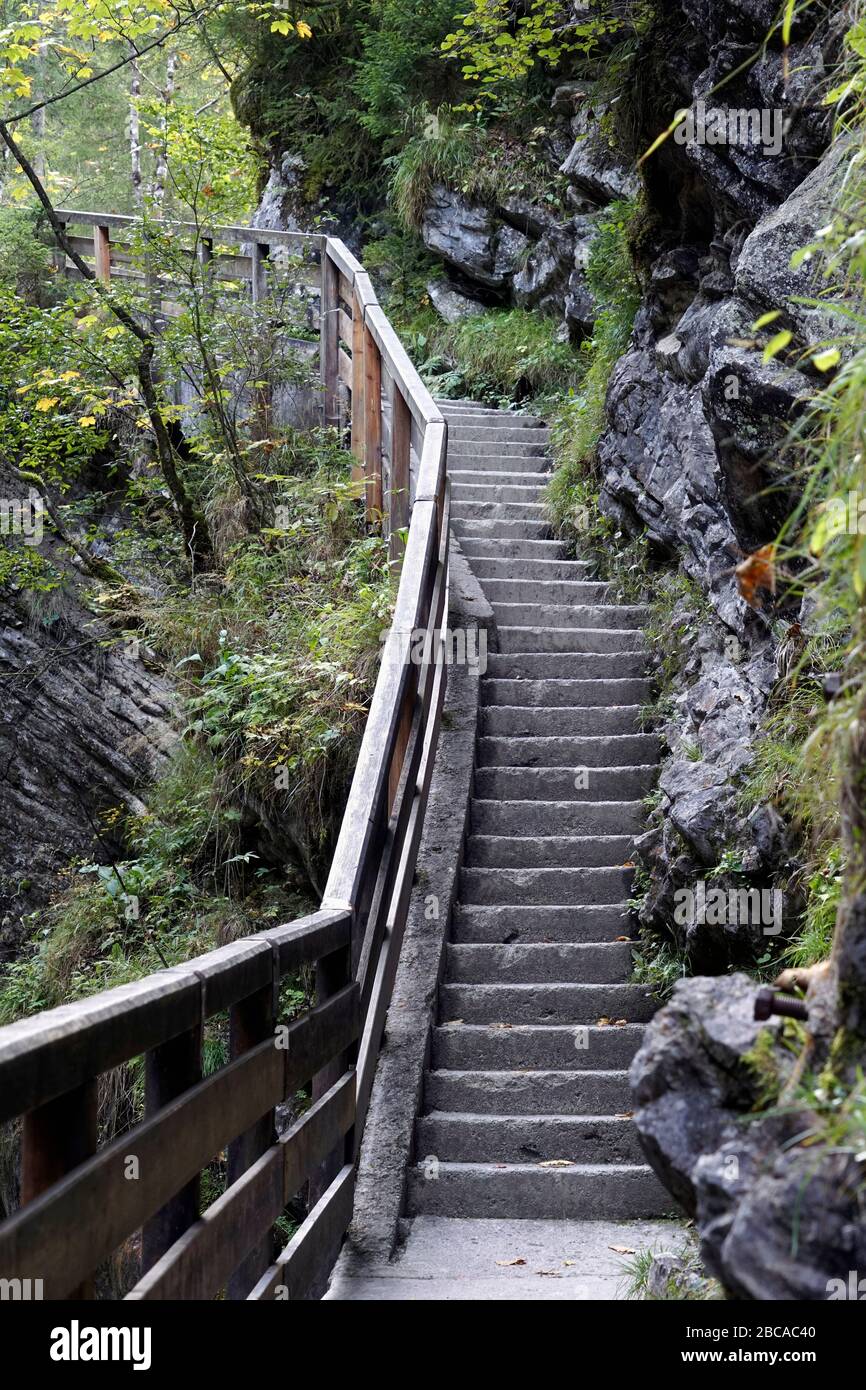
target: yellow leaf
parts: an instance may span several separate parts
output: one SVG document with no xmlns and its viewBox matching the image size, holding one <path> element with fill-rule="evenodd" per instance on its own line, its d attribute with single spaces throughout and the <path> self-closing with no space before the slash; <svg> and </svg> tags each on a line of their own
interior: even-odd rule
<svg viewBox="0 0 866 1390">
<path fill-rule="evenodd" d="M 95 417 L 91 416 L 83 416 L 78 419 L 78 424 L 82 427 L 87 427 L 94 426 L 96 422 Z"/>
<path fill-rule="evenodd" d="M 308 39 L 312 37 L 312 28 L 304 21 L 299 21 L 297 24 L 297 32 L 299 36 L 304 39 Z"/>
<path fill-rule="evenodd" d="M 35 409 L 40 412 L 46 413 L 52 409 L 57 403 L 59 398 L 55 397 L 42 397 L 37 401 Z"/>
<path fill-rule="evenodd" d="M 73 370 L 67 370 L 66 372 L 62 373 L 59 379 L 62 381 L 70 381 L 80 377 L 80 372 Z"/>
<path fill-rule="evenodd" d="M 781 310 L 774 310 L 761 315 L 752 325 L 752 331 L 758 331 L 778 319 L 781 315 Z"/>
<path fill-rule="evenodd" d="M 825 372 L 831 369 L 837 365 L 841 359 L 841 354 L 838 348 L 832 348 L 821 352 L 812 358 L 813 365 L 821 372 Z"/>
</svg>

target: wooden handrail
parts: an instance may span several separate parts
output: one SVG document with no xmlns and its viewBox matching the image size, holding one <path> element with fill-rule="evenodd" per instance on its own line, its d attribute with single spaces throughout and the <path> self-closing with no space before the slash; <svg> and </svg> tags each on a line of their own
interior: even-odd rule
<svg viewBox="0 0 866 1390">
<path fill-rule="evenodd" d="M 382 527 L 400 577 L 393 616 L 321 908 L 306 919 L 256 935 L 140 980 L 0 1029 L 0 1120 L 22 1117 L 22 1209 L 0 1226 L 0 1278 L 42 1278 L 47 1297 L 92 1296 L 92 1277 L 99 1264 L 138 1229 L 143 1231 L 144 1264 L 129 1299 L 212 1298 L 224 1289 L 230 1298 L 310 1297 L 321 1288 L 352 1214 L 355 1164 L 402 940 L 437 743 L 446 673 L 441 656 L 448 601 L 448 505 L 445 421 L 389 323 L 363 266 L 341 241 L 327 236 L 241 227 L 158 223 L 208 267 L 208 294 L 222 278 L 246 283 L 253 303 L 267 292 L 268 248 L 283 246 L 320 260 L 320 363 L 324 421 L 350 432 L 355 474 L 365 479 L 367 524 Z M 71 241 L 101 280 L 143 281 L 153 307 L 154 284 L 135 264 L 132 244 L 111 239 L 140 225 L 132 216 L 59 209 L 64 226 L 92 229 Z M 121 1138 L 97 1150 L 94 1084 L 104 1073 L 143 1054 L 147 1081 L 146 1118 Z M 318 1003 L 286 1028 L 278 1016 L 279 984 L 289 971 L 316 963 Z M 233 1057 L 211 1077 L 201 1078 L 202 1027 L 208 1018 L 229 1011 Z M 286 1204 L 311 1179 L 310 1214 L 287 1247 L 277 1255 L 271 1231 Z M 227 1145 L 229 1186 L 203 1214 L 198 1208 L 198 1174 Z M 274 1111 L 306 1081 L 313 1081 L 314 1105 L 288 1131 L 277 1137 Z M 252 245 L 252 256 L 214 252 L 221 245 Z M 128 1182 L 130 1157 L 147 1171 Z M 72 273 L 59 252 L 58 271 Z"/>
</svg>

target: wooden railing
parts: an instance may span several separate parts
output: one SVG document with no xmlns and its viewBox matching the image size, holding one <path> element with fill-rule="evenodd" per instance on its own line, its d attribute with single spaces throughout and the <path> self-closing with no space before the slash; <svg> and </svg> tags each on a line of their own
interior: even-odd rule
<svg viewBox="0 0 866 1390">
<path fill-rule="evenodd" d="M 250 937 L 144 979 L 0 1029 L 0 1122 L 21 1118 L 21 1209 L 0 1226 L 0 1279 L 41 1280 L 45 1298 L 93 1297 L 96 1274 L 114 1252 L 140 1241 L 141 1273 L 128 1299 L 305 1298 L 320 1290 L 351 1218 L 356 1159 L 402 940 L 436 746 L 446 671 L 442 658 L 448 587 L 448 506 L 445 423 L 380 307 L 365 271 L 340 240 L 235 227 L 186 228 L 192 254 L 216 261 L 218 274 L 246 285 L 252 300 L 265 297 L 270 249 L 279 244 L 320 260 L 320 377 L 325 421 L 350 430 L 355 472 L 364 477 L 368 518 L 384 525 L 400 578 L 395 607 L 322 907 L 305 919 Z M 112 1142 L 97 1146 L 98 1080 L 128 1061 L 144 1057 L 144 1119 Z M 130 218 L 63 211 L 63 221 L 91 229 L 72 243 L 104 280 L 138 275 L 128 244 L 112 238 L 132 225 Z M 288 1025 L 280 1017 L 280 985 L 288 975 L 314 962 L 317 1003 Z M 229 1062 L 204 1077 L 201 1039 L 205 1022 L 228 1016 Z M 278 1254 L 273 1228 L 287 1205 L 308 1184 L 308 1216 Z M 200 1207 L 200 1174 L 224 1152 L 228 1186 L 204 1211 Z M 277 1134 L 276 1111 L 312 1081 L 312 1105 L 284 1133 Z M 240 244 L 253 246 L 251 256 L 217 249 Z"/>
</svg>

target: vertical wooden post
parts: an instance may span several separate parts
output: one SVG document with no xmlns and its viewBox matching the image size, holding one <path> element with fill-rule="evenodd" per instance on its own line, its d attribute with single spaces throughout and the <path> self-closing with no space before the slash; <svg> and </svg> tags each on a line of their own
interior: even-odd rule
<svg viewBox="0 0 866 1390">
<path fill-rule="evenodd" d="M 388 786 L 388 808 L 390 816 L 394 808 L 405 756 L 408 747 L 418 687 L 418 667 L 412 667 L 400 719 L 389 771 Z"/>
<path fill-rule="evenodd" d="M 110 280 L 111 271 L 110 260 L 110 234 L 108 226 L 95 225 L 93 231 L 95 266 L 95 273 L 97 278 L 107 284 Z"/>
<path fill-rule="evenodd" d="M 252 258 L 251 291 L 253 303 L 258 303 L 265 299 L 267 292 L 267 264 L 269 249 L 267 245 L 257 242 L 252 242 Z"/>
<path fill-rule="evenodd" d="M 351 450 L 355 461 L 352 467 L 352 481 L 359 481 L 364 478 L 365 430 L 365 333 L 362 307 L 356 294 L 352 304 L 352 378 L 351 405 Z"/>
<path fill-rule="evenodd" d="M 211 309 L 213 302 L 213 240 L 209 238 L 200 238 L 197 247 L 197 256 L 201 268 L 202 280 L 202 294 L 206 309 Z"/>
<path fill-rule="evenodd" d="M 65 277 L 66 269 L 66 252 L 58 245 L 56 244 L 53 255 L 53 262 L 58 279 Z M 60 221 L 61 230 L 65 233 L 68 225 L 65 221 Z"/>
<path fill-rule="evenodd" d="M 202 1077 L 202 1035 L 200 1024 L 148 1052 L 145 1059 L 145 1107 L 148 1117 L 200 1081 Z M 142 1236 L 142 1272 L 146 1273 L 198 1217 L 200 1179 L 198 1174 L 163 1206 L 144 1226 Z"/>
<path fill-rule="evenodd" d="M 266 987 L 236 1004 L 230 1012 L 230 1055 L 232 1060 L 269 1038 L 274 1038 L 275 1018 L 275 999 L 273 982 Z M 230 1186 L 274 1143 L 276 1137 L 273 1110 L 228 1145 L 227 1181 Z M 274 1259 L 273 1236 L 269 1231 L 251 1250 L 229 1280 L 228 1297 L 232 1300 L 243 1300 Z"/>
<path fill-rule="evenodd" d="M 316 1002 L 320 1004 L 344 988 L 352 980 L 352 946 L 348 945 L 317 962 L 316 970 Z M 309 1186 L 309 1204 L 310 1208 L 324 1192 L 345 1162 L 353 1147 L 350 1135 L 322 1164 L 316 1173 L 311 1176 Z M 337 1081 L 354 1061 L 357 1055 L 357 1042 L 348 1051 L 333 1059 L 312 1079 L 312 1100 L 317 1100 Z"/>
<path fill-rule="evenodd" d="M 369 525 L 382 515 L 383 507 L 382 474 L 382 412 L 381 389 L 381 354 L 371 332 L 364 327 L 364 453 L 366 481 L 366 516 Z"/>
<path fill-rule="evenodd" d="M 410 464 L 411 412 L 395 380 L 391 389 L 391 469 L 388 512 L 389 518 L 389 556 L 393 565 L 402 560 L 405 542 L 398 532 L 409 525 L 410 505 Z"/>
<path fill-rule="evenodd" d="M 254 427 L 255 438 L 267 439 L 270 433 L 271 419 L 272 389 L 268 375 L 269 367 L 264 354 L 260 354 L 256 366 L 258 379 L 266 384 L 254 387 L 253 407 L 255 420 Z M 254 306 L 263 303 L 267 295 L 267 266 L 269 246 L 255 241 L 252 246 L 251 296 Z"/>
<path fill-rule="evenodd" d="M 320 348 L 321 375 L 324 391 L 323 419 L 325 426 L 339 428 L 340 420 L 339 393 L 339 326 L 338 321 L 339 275 L 336 264 L 331 260 L 326 243 L 322 252 L 322 270 Z"/>
<path fill-rule="evenodd" d="M 21 1141 L 21 1206 L 32 1201 L 97 1151 L 97 1081 L 93 1079 L 30 1112 L 23 1118 Z M 71 1299 L 92 1299 L 94 1295 L 93 1281 L 89 1278 L 85 1283 L 70 1291 L 67 1297 Z M 27 1273 L 30 1278 L 46 1278 L 48 1271 L 33 1270 Z"/>
</svg>

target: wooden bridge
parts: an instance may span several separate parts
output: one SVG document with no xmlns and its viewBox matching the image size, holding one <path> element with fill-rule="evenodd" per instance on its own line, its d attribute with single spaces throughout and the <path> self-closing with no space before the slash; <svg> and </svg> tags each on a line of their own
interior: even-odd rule
<svg viewBox="0 0 866 1390">
<path fill-rule="evenodd" d="M 368 514 L 380 516 L 401 569 L 396 607 L 321 910 L 304 919 L 250 937 L 122 987 L 0 1029 L 0 1122 L 21 1118 L 21 1209 L 0 1227 L 0 1277 L 42 1280 L 45 1298 L 94 1297 L 94 1273 L 121 1245 L 141 1231 L 142 1272 L 128 1299 L 293 1298 L 318 1297 L 351 1218 L 357 1155 L 400 949 L 438 736 L 446 667 L 439 658 L 447 613 L 449 505 L 445 422 L 389 323 L 363 268 L 341 241 L 331 237 L 233 227 L 177 226 L 173 233 L 218 281 L 228 281 L 255 301 L 266 294 L 270 256 L 288 250 L 319 276 L 320 367 L 324 422 L 350 426 L 356 474 L 365 478 Z M 148 280 L 135 261 L 131 218 L 64 210 L 59 214 L 73 247 L 103 282 Z M 125 1062 L 144 1056 L 145 1110 L 143 1121 L 110 1143 L 97 1145 L 98 1080 Z M 316 966 L 316 1006 L 284 1027 L 279 1014 L 280 986 L 285 977 L 310 963 Z M 202 1026 L 217 1015 L 228 1015 L 230 1055 L 225 1066 L 203 1077 Z M 273 1229 L 287 1204 L 309 1182 L 309 1215 L 279 1255 Z M 226 1150 L 228 1188 L 201 1212 L 200 1174 Z M 302 1117 L 277 1138 L 275 1111 L 312 1080 L 313 1104 Z M 427 632 L 423 662 L 409 661 L 412 638 Z M 59 251 L 58 270 L 74 269 Z"/>
</svg>

